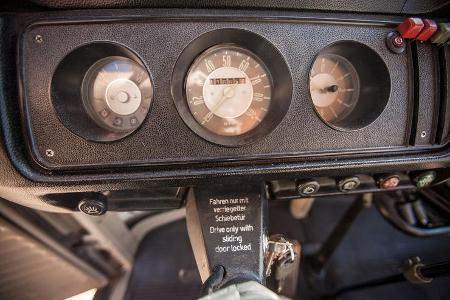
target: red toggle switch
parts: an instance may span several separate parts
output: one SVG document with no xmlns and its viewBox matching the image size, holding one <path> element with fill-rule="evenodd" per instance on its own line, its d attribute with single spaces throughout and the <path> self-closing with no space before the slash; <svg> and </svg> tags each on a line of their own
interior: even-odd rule
<svg viewBox="0 0 450 300">
<path fill-rule="evenodd" d="M 410 17 L 412 18 L 408 18 L 401 23 L 397 28 L 397 30 L 401 35 L 403 38 L 408 39 L 412 39 L 417 37 L 422 30 L 424 26 L 424 25 L 423 21 L 419 18 L 414 18 Z"/>
<path fill-rule="evenodd" d="M 427 19 L 423 19 L 424 26 L 422 30 L 416 38 L 418 40 L 422 41 L 426 41 L 436 32 L 438 28 L 437 24 L 433 20 Z"/>
</svg>

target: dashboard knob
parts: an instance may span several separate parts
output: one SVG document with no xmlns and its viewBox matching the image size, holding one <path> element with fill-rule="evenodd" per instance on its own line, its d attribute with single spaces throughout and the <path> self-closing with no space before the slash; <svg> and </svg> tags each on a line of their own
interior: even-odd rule
<svg viewBox="0 0 450 300">
<path fill-rule="evenodd" d="M 103 195 L 95 195 L 97 196 L 93 196 L 87 197 L 81 200 L 78 204 L 78 209 L 85 214 L 97 216 L 102 215 L 107 212 L 106 197 Z"/>
<path fill-rule="evenodd" d="M 382 189 L 387 189 L 394 188 L 398 186 L 400 182 L 400 178 L 398 175 L 395 174 L 383 176 L 377 182 L 379 188 Z"/>
<path fill-rule="evenodd" d="M 358 188 L 360 184 L 360 181 L 358 177 L 354 176 L 355 177 L 351 177 L 345 178 L 343 179 L 338 182 L 338 189 L 343 192 L 348 192 L 354 190 Z"/>
<path fill-rule="evenodd" d="M 421 173 L 414 177 L 413 180 L 417 188 L 421 188 L 429 186 L 435 181 L 436 177 L 437 176 L 435 171 L 427 171 L 422 173 Z"/>
<path fill-rule="evenodd" d="M 309 196 L 318 192 L 320 188 L 320 184 L 317 181 L 313 180 L 307 180 L 309 181 L 304 181 L 297 183 L 297 193 L 303 196 Z"/>
</svg>

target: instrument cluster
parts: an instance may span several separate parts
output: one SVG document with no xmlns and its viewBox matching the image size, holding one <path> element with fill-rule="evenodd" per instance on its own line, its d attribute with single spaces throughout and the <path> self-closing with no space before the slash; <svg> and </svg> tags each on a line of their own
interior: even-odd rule
<svg viewBox="0 0 450 300">
<path fill-rule="evenodd" d="M 220 29 L 203 34 L 189 44 L 180 55 L 172 71 L 171 93 L 178 112 L 187 126 L 205 140 L 222 146 L 239 146 L 255 142 L 272 132 L 283 119 L 290 107 L 293 83 L 288 64 L 276 47 L 266 39 L 249 31 L 237 29 Z M 113 142 L 123 138 L 135 131 L 144 122 L 150 110 L 154 92 L 151 74 L 139 56 L 122 45 L 110 43 L 93 43 L 78 48 L 65 57 L 55 72 L 52 88 L 54 104 L 61 120 L 71 131 L 88 140 L 96 142 Z M 317 55 L 310 69 L 309 79 L 310 95 L 311 103 L 324 123 L 337 130 L 356 130 L 368 125 L 381 114 L 388 101 L 390 90 L 390 77 L 385 64 L 378 54 L 367 46 L 353 41 L 339 41 L 325 47 Z M 82 115 L 87 122 L 80 127 L 80 120 L 73 117 Z M 65 81 L 68 77 L 77 78 L 75 85 Z M 81 59 L 88 63 L 81 67 L 75 62 Z"/>
<path fill-rule="evenodd" d="M 193 164 L 224 165 L 255 162 L 303 161 L 310 158 L 339 155 L 412 151 L 416 144 L 431 145 L 439 131 L 432 131 L 434 105 L 425 105 L 430 114 L 422 113 L 421 105 L 434 101 L 432 84 L 415 92 L 413 53 L 417 53 L 418 62 L 435 55 L 433 46 L 424 43 L 401 53 L 394 53 L 387 47 L 385 39 L 392 28 L 366 22 L 359 24 L 308 21 L 284 22 L 273 20 L 269 22 L 238 22 L 230 15 L 225 23 L 208 20 L 187 21 L 161 20 L 156 16 L 149 21 L 112 22 L 107 26 L 97 20 L 74 24 L 37 24 L 28 28 L 23 35 L 21 61 L 22 65 L 23 107 L 31 158 L 46 169 L 62 171 L 138 167 L 155 169 L 161 167 L 182 165 L 191 168 Z M 428 133 L 414 141 L 409 138 L 424 131 Z M 41 36 L 43 40 L 37 44 L 35 36 Z"/>
</svg>

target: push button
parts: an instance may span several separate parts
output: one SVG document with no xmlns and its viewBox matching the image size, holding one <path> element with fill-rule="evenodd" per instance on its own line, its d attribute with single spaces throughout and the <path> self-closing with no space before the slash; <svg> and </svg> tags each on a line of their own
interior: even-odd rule
<svg viewBox="0 0 450 300">
<path fill-rule="evenodd" d="M 381 189 L 389 189 L 394 188 L 398 186 L 400 182 L 400 179 L 398 175 L 392 174 L 394 175 L 390 175 L 382 176 L 378 181 L 378 187 Z"/>
<path fill-rule="evenodd" d="M 355 177 L 350 177 L 343 179 L 338 182 L 338 187 L 340 191 L 345 192 L 351 191 L 356 189 L 359 187 L 360 183 L 360 181 L 358 177 L 354 176 Z"/>
<path fill-rule="evenodd" d="M 89 215 L 93 215 L 96 216 L 104 214 L 107 211 L 106 198 L 104 195 L 97 195 L 95 196 L 90 196 L 83 199 L 78 203 L 78 209 L 82 212 Z"/>
<path fill-rule="evenodd" d="M 413 180 L 414 181 L 417 188 L 421 188 L 425 187 L 430 186 L 432 182 L 436 179 L 436 172 L 434 171 L 426 171 L 428 172 L 424 172 L 416 176 Z"/>
<path fill-rule="evenodd" d="M 320 184 L 316 181 L 314 180 L 309 180 L 311 181 L 307 181 L 299 182 L 297 185 L 297 190 L 300 195 L 307 196 L 317 193 L 320 188 Z"/>
<path fill-rule="evenodd" d="M 388 48 L 389 49 L 393 52 L 399 54 L 405 51 L 406 47 L 406 45 L 405 41 L 399 33 L 395 31 L 388 33 L 386 37 L 386 44 Z"/>
</svg>

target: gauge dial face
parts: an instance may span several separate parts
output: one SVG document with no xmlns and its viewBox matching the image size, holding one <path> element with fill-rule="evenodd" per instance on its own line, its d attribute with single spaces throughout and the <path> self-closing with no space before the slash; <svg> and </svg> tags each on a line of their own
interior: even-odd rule
<svg viewBox="0 0 450 300">
<path fill-rule="evenodd" d="M 268 113 L 272 94 L 272 82 L 270 74 L 262 61 L 250 51 L 234 45 L 226 44 L 212 47 L 201 54 L 194 62 L 190 68 L 185 83 L 187 101 L 191 113 L 197 122 L 210 131 L 220 136 L 237 136 L 248 132 L 258 126 Z"/>
<path fill-rule="evenodd" d="M 348 60 L 340 56 L 332 54 L 326 54 L 317 56 L 310 73 L 310 92 L 312 100 L 317 112 L 324 121 L 332 124 L 340 121 L 349 115 L 354 109 L 359 97 L 359 80 L 357 72 Z"/>
<path fill-rule="evenodd" d="M 153 91 L 150 78 L 144 67 L 130 59 L 123 57 L 115 57 L 107 57 L 96 62 L 87 72 L 83 80 L 82 87 L 82 92 L 83 104 L 90 117 L 100 126 L 106 129 L 116 132 L 125 132 L 134 130 L 143 122 L 147 114 L 153 95 Z"/>
</svg>

